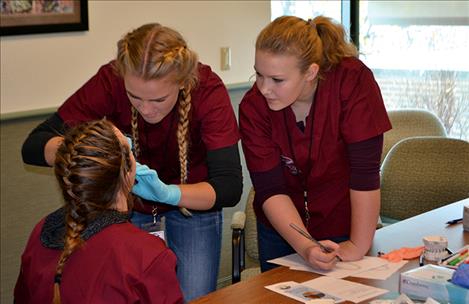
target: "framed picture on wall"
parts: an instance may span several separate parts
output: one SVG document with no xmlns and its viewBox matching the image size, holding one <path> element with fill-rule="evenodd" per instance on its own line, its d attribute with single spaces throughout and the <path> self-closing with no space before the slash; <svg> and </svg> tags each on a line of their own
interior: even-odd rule
<svg viewBox="0 0 469 304">
<path fill-rule="evenodd" d="M 87 0 L 0 0 L 1 5 L 0 18 L 0 30 L 1 36 L 63 32 L 78 31 L 84 31 L 88 30 L 88 5 Z"/>
</svg>

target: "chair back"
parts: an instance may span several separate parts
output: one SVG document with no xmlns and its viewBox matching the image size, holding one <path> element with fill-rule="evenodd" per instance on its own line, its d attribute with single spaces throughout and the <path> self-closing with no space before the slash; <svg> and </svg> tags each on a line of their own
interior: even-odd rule
<svg viewBox="0 0 469 304">
<path fill-rule="evenodd" d="M 381 160 L 382 162 L 390 149 L 398 142 L 402 139 L 415 136 L 441 136 L 446 137 L 446 131 L 442 122 L 434 113 L 421 109 L 406 109 L 404 110 L 399 110 L 387 111 L 392 125 L 392 129 L 384 134 L 383 152 Z"/>
<path fill-rule="evenodd" d="M 381 216 L 398 220 L 402 220 L 462 199 L 469 197 L 469 142 L 457 139 L 444 137 L 429 137 L 425 136 L 404 139 L 396 144 L 389 152 L 384 161 L 381 168 Z"/>
<path fill-rule="evenodd" d="M 251 187 L 246 203 L 244 211 L 238 211 L 233 214 L 231 225 L 232 233 L 232 283 L 236 283 L 241 280 L 245 280 L 257 275 L 260 273 L 258 249 L 257 228 L 255 213 L 253 208 L 253 204 L 255 192 L 253 187 Z M 246 253 L 249 259 L 246 259 Z"/>
<path fill-rule="evenodd" d="M 245 228 L 245 247 L 247 255 L 251 258 L 257 261 L 259 260 L 258 250 L 257 227 L 257 223 L 255 213 L 253 208 L 253 204 L 255 192 L 253 187 L 251 187 L 246 203 L 245 210 L 246 217 Z"/>
</svg>

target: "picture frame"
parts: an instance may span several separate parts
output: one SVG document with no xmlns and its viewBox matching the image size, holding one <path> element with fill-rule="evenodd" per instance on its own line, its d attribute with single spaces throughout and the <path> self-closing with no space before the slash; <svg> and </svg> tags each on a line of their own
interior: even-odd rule
<svg viewBox="0 0 469 304">
<path fill-rule="evenodd" d="M 0 23 L 0 36 L 37 34 L 77 31 L 86 31 L 89 29 L 88 22 L 88 4 L 87 0 L 1 0 Z"/>
</svg>

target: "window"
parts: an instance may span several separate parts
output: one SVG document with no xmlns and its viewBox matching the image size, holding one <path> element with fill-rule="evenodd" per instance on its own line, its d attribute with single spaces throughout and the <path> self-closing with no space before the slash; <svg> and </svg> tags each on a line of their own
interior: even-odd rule
<svg viewBox="0 0 469 304">
<path fill-rule="evenodd" d="M 467 57 L 469 53 L 469 2 L 463 1 L 360 1 L 360 58 L 372 69 L 379 84 L 388 110 L 399 108 L 424 108 L 433 112 L 442 120 L 449 136 L 469 140 L 469 61 Z"/>
<path fill-rule="evenodd" d="M 371 68 L 380 87 L 388 110 L 400 108 L 422 108 L 432 111 L 442 120 L 449 136 L 469 140 L 469 62 L 467 58 L 469 53 L 469 1 L 358 1 L 359 9 L 359 36 L 360 58 Z M 351 1 L 312 1 L 271 1 L 272 20 L 281 15 L 294 15 L 307 19 L 322 14 L 342 22 L 348 28 L 350 14 L 347 8 Z"/>
<path fill-rule="evenodd" d="M 331 0 L 322 1 L 314 0 L 310 0 L 308 1 L 271 1 L 271 20 L 283 15 L 288 15 L 297 16 L 302 18 L 306 20 L 310 18 L 313 18 L 318 15 L 324 15 L 334 19 L 340 23 L 342 15 L 341 12 L 341 6 L 342 4 L 340 0 L 331 1 Z"/>
</svg>

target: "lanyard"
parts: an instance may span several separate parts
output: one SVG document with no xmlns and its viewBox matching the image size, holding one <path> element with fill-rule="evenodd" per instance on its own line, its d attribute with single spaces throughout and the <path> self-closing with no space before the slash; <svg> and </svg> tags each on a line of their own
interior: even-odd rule
<svg viewBox="0 0 469 304">
<path fill-rule="evenodd" d="M 167 158 L 167 153 L 169 144 L 170 136 L 172 134 L 173 127 L 177 113 L 173 107 L 172 113 L 169 114 L 171 115 L 168 131 L 165 136 L 163 148 L 163 157 L 165 161 Z M 153 224 L 157 224 L 158 209 L 157 204 L 153 204 L 152 212 L 153 220 Z M 144 120 L 142 119 L 143 130 L 143 134 L 145 137 L 145 142 L 149 147 L 149 142 L 148 133 L 146 129 L 146 124 Z M 143 145 L 141 148 L 141 154 L 143 154 L 144 152 Z M 145 149 L 145 153 L 148 154 L 149 153 L 149 149 Z M 150 158 L 149 156 L 148 159 Z"/>
<path fill-rule="evenodd" d="M 314 95 L 313 100 L 311 112 L 310 135 L 308 147 L 308 156 L 305 171 L 301 170 L 297 160 L 295 151 L 290 133 L 287 127 L 288 126 L 287 121 L 286 111 L 283 111 L 283 114 L 286 134 L 288 139 L 289 148 L 294 164 L 298 169 L 298 175 L 301 181 L 303 187 L 304 195 L 304 214 L 306 225 L 308 228 L 310 217 L 310 212 L 308 208 L 308 181 L 309 177 L 312 167 L 312 155 L 314 123 L 314 118 L 316 107 L 316 98 L 318 87 L 317 87 Z M 304 132 L 307 133 L 307 126 L 305 126 Z"/>
</svg>

